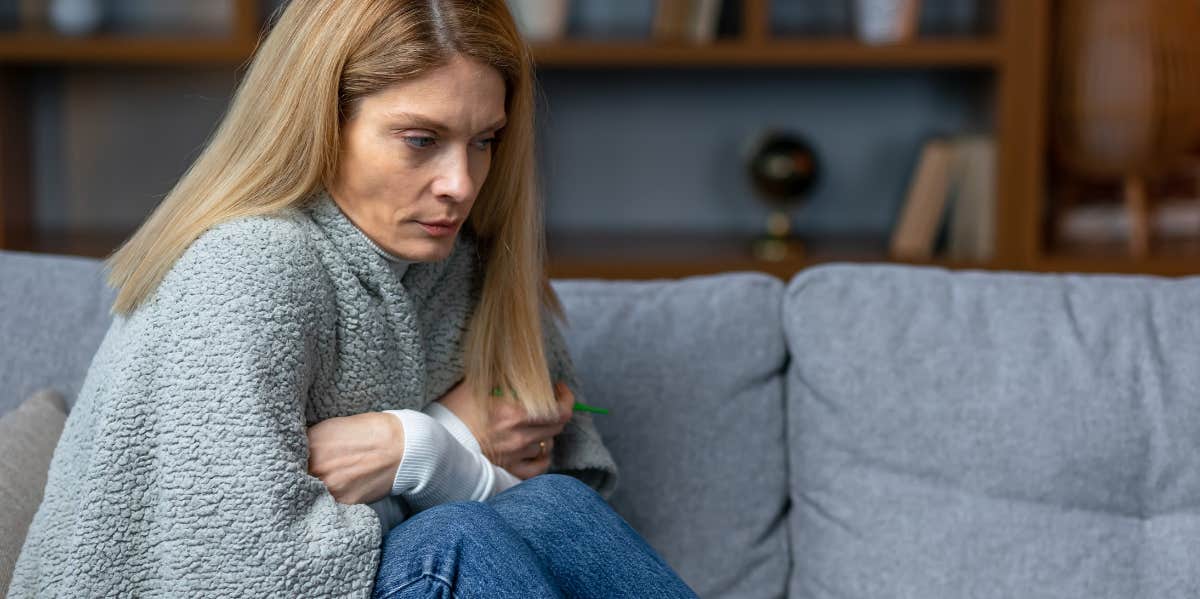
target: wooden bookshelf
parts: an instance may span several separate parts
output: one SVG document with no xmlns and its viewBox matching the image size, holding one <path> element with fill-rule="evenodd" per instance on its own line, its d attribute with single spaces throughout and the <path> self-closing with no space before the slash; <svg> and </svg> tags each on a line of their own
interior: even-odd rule
<svg viewBox="0 0 1200 599">
<path fill-rule="evenodd" d="M 534 46 L 534 57 L 539 69 L 585 69 L 794 68 L 973 69 L 991 73 L 997 147 L 996 258 L 983 265 L 936 260 L 922 264 L 945 267 L 1041 271 L 1134 272 L 1174 275 L 1200 273 L 1200 254 L 1177 248 L 1147 260 L 1131 260 L 1093 248 L 1047 248 L 1042 235 L 1046 182 L 1049 43 L 1052 3 L 1041 0 L 1006 0 L 996 3 L 995 32 L 978 38 L 922 38 L 907 44 L 868 46 L 845 38 L 796 39 L 774 36 L 770 30 L 770 0 L 742 0 L 741 34 L 704 45 L 621 42 L 568 41 Z M 33 232 L 28 122 L 13 115 L 27 114 L 21 87 L 33 69 L 75 64 L 160 65 L 239 64 L 250 58 L 261 24 L 257 0 L 236 0 L 234 21 L 227 37 L 115 37 L 65 38 L 42 33 L 0 35 L 0 247 L 101 256 L 110 253 L 129 232 Z M 836 261 L 887 262 L 886 240 L 854 238 L 811 239 L 803 256 L 767 263 L 749 255 L 749 238 L 670 233 L 613 235 L 595 234 L 562 235 L 550 232 L 551 272 L 555 277 L 658 278 L 741 270 L 758 270 L 786 277 L 812 265 Z"/>
</svg>

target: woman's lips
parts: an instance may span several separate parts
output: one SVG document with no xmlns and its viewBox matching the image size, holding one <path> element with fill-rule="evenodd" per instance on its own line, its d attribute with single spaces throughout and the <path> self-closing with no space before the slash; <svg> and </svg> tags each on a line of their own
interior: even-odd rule
<svg viewBox="0 0 1200 599">
<path fill-rule="evenodd" d="M 429 234 L 434 237 L 444 237 L 453 235 L 457 232 L 460 223 L 453 222 L 426 223 L 417 221 L 419 225 Z"/>
</svg>

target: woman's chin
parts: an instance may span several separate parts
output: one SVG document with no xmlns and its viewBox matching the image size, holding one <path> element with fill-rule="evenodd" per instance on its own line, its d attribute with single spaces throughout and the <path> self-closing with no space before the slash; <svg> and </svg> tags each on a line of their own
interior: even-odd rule
<svg viewBox="0 0 1200 599">
<path fill-rule="evenodd" d="M 436 262 L 444 260 L 452 253 L 456 236 L 447 238 L 418 240 L 405 245 L 404 252 L 392 252 L 403 259 L 415 262 Z"/>
</svg>

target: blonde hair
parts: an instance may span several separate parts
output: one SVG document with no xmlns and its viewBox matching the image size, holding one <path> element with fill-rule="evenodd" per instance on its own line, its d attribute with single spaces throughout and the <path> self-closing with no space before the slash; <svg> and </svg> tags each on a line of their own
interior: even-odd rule
<svg viewBox="0 0 1200 599">
<path fill-rule="evenodd" d="M 288 207 L 300 206 L 332 182 L 338 162 L 340 128 L 361 98 L 444 65 L 454 55 L 469 57 L 495 68 L 506 82 L 507 125 L 493 155 L 491 167 L 467 221 L 478 239 L 484 266 L 482 293 L 464 342 L 464 364 L 472 394 L 483 402 L 495 386 L 510 391 L 532 416 L 550 418 L 556 411 L 542 334 L 543 310 L 561 317 L 563 312 L 544 272 L 544 239 L 535 176 L 534 132 L 535 88 L 531 56 L 502 0 L 291 0 L 259 46 L 222 122 L 203 152 L 141 227 L 108 261 L 110 285 L 118 289 L 113 312 L 128 315 L 153 293 L 167 272 L 193 241 L 214 225 L 242 217 L 273 214 Z"/>
</svg>

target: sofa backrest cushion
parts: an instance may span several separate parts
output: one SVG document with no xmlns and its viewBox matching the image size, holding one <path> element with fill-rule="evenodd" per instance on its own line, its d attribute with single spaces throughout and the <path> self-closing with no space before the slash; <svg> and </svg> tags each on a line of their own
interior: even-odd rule
<svg viewBox="0 0 1200 599">
<path fill-rule="evenodd" d="M 835 265 L 806 271 L 790 282 L 783 305 L 790 355 L 787 404 L 793 510 L 789 517 L 795 559 L 789 593 L 802 597 L 1148 598 L 1200 596 L 1200 355 L 1200 279 L 964 272 L 900 266 Z"/>
<path fill-rule="evenodd" d="M 633 282 L 560 281 L 555 284 L 569 318 L 564 331 L 582 386 L 580 401 L 611 409 L 611 414 L 593 417 L 621 471 L 611 503 L 702 597 L 783 596 L 789 560 L 785 523 L 786 497 L 782 375 L 786 358 L 779 314 L 783 284 L 776 279 L 756 274 L 733 274 L 671 281 Z"/>
<path fill-rule="evenodd" d="M 0 251 L 0 346 L 0 415 L 10 411 L 36 391 L 48 387 L 57 389 L 73 404 L 87 369 L 111 321 L 109 313 L 115 293 L 104 284 L 101 261 L 94 259 Z"/>
</svg>

